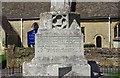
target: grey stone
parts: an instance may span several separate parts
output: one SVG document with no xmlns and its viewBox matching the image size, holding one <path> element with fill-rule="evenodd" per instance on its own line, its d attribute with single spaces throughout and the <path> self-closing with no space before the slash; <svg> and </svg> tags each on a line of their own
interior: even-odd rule
<svg viewBox="0 0 120 78">
<path fill-rule="evenodd" d="M 52 12 L 61 13 L 69 12 L 70 10 L 69 0 L 58 0 L 60 1 L 56 0 L 51 0 L 51 9 L 50 9 Z"/>
<path fill-rule="evenodd" d="M 35 52 L 35 56 L 32 61 L 28 63 L 24 63 L 23 69 L 24 73 L 22 73 L 26 76 L 59 76 L 59 69 L 62 68 L 68 67 L 72 67 L 72 69 L 68 74 L 67 72 L 66 76 L 71 76 L 69 75 L 76 76 L 90 76 L 90 67 L 87 63 L 87 59 L 86 61 L 84 57 L 83 46 L 83 36 L 80 30 L 81 29 L 76 26 L 74 28 L 73 25 L 77 25 L 75 21 L 69 29 L 41 29 L 38 34 L 36 34 Z M 79 72 L 82 70 L 84 72 Z"/>
<path fill-rule="evenodd" d="M 43 13 L 40 15 L 41 19 L 41 23 L 39 31 L 36 35 L 35 38 L 35 56 L 32 60 L 31 62 L 24 62 L 23 65 L 23 75 L 26 76 L 62 76 L 60 77 L 69 76 L 85 76 L 90 77 L 91 73 L 90 72 L 90 67 L 87 62 L 87 61 L 84 56 L 83 39 L 83 34 L 81 33 L 81 29 L 77 19 L 71 19 L 73 20 L 71 24 L 70 23 L 69 13 L 68 13 L 61 9 L 65 8 L 64 7 L 60 7 L 60 8 L 63 12 L 49 12 Z M 59 10 L 59 8 L 54 9 L 57 11 Z M 74 15 L 75 17 L 79 15 L 78 14 Z M 62 20 L 65 19 L 64 21 Z M 55 3 L 54 5 L 56 5 Z M 72 18 L 72 15 L 71 16 Z M 64 27 L 65 26 L 67 27 Z"/>
</svg>

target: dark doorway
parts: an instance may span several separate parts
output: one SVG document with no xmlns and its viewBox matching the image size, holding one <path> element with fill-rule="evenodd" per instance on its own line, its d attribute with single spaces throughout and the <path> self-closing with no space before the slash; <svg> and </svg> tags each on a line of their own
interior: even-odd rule
<svg viewBox="0 0 120 78">
<path fill-rule="evenodd" d="M 102 40 L 100 36 L 97 36 L 96 41 L 96 47 L 101 48 L 102 46 Z"/>
</svg>

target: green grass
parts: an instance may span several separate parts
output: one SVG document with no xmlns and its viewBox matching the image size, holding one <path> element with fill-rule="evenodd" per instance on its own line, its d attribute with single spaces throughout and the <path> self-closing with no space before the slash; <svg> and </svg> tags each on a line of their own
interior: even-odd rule
<svg viewBox="0 0 120 78">
<path fill-rule="evenodd" d="M 119 72 L 113 73 L 112 72 L 107 75 L 118 77 L 116 78 L 120 78 L 120 70 Z"/>
<path fill-rule="evenodd" d="M 6 62 L 7 58 L 6 57 L 6 53 L 5 53 L 1 55 L 0 56 L 0 64 L 2 64 L 2 69 L 6 68 L 6 64 L 7 66 Z"/>
<path fill-rule="evenodd" d="M 0 63 L 1 63 L 7 59 L 6 57 L 6 53 L 1 55 L 0 56 Z"/>
</svg>

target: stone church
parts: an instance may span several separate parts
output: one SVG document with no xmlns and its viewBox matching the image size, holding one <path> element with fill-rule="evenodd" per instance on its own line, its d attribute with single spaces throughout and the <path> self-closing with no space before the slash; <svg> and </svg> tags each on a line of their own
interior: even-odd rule
<svg viewBox="0 0 120 78">
<path fill-rule="evenodd" d="M 84 44 L 93 44 L 98 48 L 119 48 L 120 46 L 120 21 L 119 23 L 120 19 L 119 12 L 120 11 L 119 7 L 120 3 L 118 2 L 76 2 L 75 4 L 75 2 L 70 5 L 74 5 L 73 6 L 71 10 L 77 12 L 75 13 L 80 13 L 80 24 L 82 32 L 84 36 Z M 50 10 L 50 3 L 48 2 L 2 2 L 2 32 L 0 32 L 1 33 L 2 33 L 1 41 L 2 45 L 6 47 L 9 45 L 22 46 L 27 47 L 29 46 L 28 37 L 28 32 L 32 31 L 35 27 L 35 25 L 39 26 L 40 24 L 40 13 L 47 12 L 51 11 Z"/>
</svg>

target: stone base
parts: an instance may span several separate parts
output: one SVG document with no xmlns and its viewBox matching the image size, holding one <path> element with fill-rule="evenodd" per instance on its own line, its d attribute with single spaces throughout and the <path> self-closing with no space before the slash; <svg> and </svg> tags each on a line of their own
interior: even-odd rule
<svg viewBox="0 0 120 78">
<path fill-rule="evenodd" d="M 24 63 L 23 66 L 23 75 L 26 76 L 44 76 L 44 77 L 48 76 L 61 77 L 72 76 L 86 77 L 90 77 L 90 67 L 85 59 L 84 55 L 83 38 L 83 34 L 82 36 L 81 29 L 77 27 L 79 27 L 79 26 L 75 20 L 74 20 L 72 24 L 71 23 L 71 28 L 67 29 L 42 29 L 36 34 L 35 39 L 35 56 L 32 61 L 28 63 Z"/>
<path fill-rule="evenodd" d="M 90 77 L 90 66 L 87 64 L 73 64 L 75 65 L 67 64 L 35 64 L 31 62 L 24 62 L 23 67 L 23 76 L 58 76 L 62 77 L 73 76 Z"/>
</svg>

